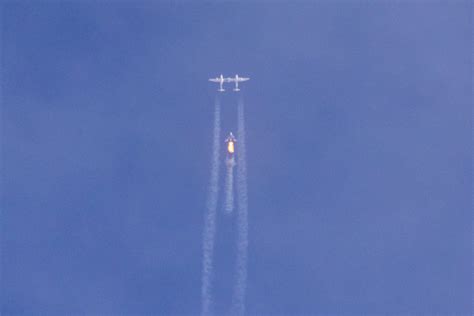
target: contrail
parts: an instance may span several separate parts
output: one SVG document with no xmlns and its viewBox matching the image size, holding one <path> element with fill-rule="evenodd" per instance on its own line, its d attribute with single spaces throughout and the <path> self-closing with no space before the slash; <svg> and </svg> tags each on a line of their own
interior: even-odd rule
<svg viewBox="0 0 474 316">
<path fill-rule="evenodd" d="M 210 179 L 207 203 L 205 218 L 203 238 L 203 251 L 202 274 L 202 285 L 201 292 L 202 300 L 201 315 L 210 315 L 212 312 L 212 289 L 213 267 L 213 257 L 216 229 L 216 214 L 218 193 L 219 171 L 220 159 L 219 161 L 220 143 L 220 101 L 219 96 L 216 96 L 215 101 L 214 117 L 213 138 L 212 157 Z"/>
<path fill-rule="evenodd" d="M 237 204 L 238 208 L 237 219 L 237 225 L 238 229 L 237 236 L 237 248 L 236 277 L 232 301 L 232 312 L 236 315 L 244 315 L 245 311 L 245 297 L 247 277 L 248 227 L 248 208 L 247 185 L 246 157 L 245 134 L 244 109 L 244 103 L 242 97 L 240 97 L 238 103 L 238 113 L 237 117 L 238 121 L 238 141 L 239 139 L 237 154 L 237 195 L 238 199 Z"/>
<path fill-rule="evenodd" d="M 233 171 L 235 164 L 235 162 L 234 157 L 228 157 L 226 160 L 226 167 L 225 192 L 225 201 L 224 210 L 226 214 L 231 214 L 233 210 L 234 203 L 233 186 Z"/>
</svg>

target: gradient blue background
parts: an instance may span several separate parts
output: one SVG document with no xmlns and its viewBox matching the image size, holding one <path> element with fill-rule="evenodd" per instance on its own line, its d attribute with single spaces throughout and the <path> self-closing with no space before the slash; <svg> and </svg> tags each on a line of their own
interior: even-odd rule
<svg viewBox="0 0 474 316">
<path fill-rule="evenodd" d="M 195 314 L 200 311 L 201 255 L 203 219 L 210 165 L 213 103 L 216 87 L 206 81 L 210 76 L 241 74 L 253 78 L 242 86 L 246 104 L 249 201 L 249 247 L 247 313 L 265 315 L 284 314 L 470 314 L 472 298 L 471 284 L 472 208 L 471 140 L 472 5 L 470 1 L 426 1 L 250 2 L 212 3 L 71 1 L 67 3 L 8 1 L 1 4 L 2 148 L 2 314 Z M 234 253 L 232 218 L 224 218 L 220 208 L 216 252 L 216 308 L 219 314 L 227 309 L 231 294 Z M 235 97 L 230 90 L 223 97 L 223 134 L 235 129 Z"/>
</svg>

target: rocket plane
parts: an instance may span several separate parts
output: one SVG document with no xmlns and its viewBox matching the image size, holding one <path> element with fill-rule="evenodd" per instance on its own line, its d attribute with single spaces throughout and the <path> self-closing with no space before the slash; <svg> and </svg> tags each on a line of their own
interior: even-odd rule
<svg viewBox="0 0 474 316">
<path fill-rule="evenodd" d="M 227 151 L 229 156 L 232 157 L 235 151 L 235 144 L 237 140 L 236 139 L 232 133 L 231 131 L 228 137 L 227 137 L 225 141 L 227 144 Z"/>
</svg>

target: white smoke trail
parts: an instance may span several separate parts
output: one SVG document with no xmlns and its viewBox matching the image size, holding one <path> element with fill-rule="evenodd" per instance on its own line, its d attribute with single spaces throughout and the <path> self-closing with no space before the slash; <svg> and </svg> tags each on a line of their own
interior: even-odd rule
<svg viewBox="0 0 474 316">
<path fill-rule="evenodd" d="M 216 96 L 215 101 L 214 117 L 213 138 L 212 157 L 210 179 L 207 203 L 205 218 L 203 238 L 203 259 L 202 266 L 201 309 L 201 315 L 208 315 L 212 314 L 212 289 L 213 267 L 213 257 L 216 229 L 216 214 L 218 194 L 219 170 L 219 166 L 220 162 L 219 158 L 220 146 L 220 101 L 219 96 Z"/>
<path fill-rule="evenodd" d="M 236 315 L 244 315 L 245 311 L 245 297 L 247 278 L 248 235 L 248 208 L 247 185 L 246 155 L 245 136 L 244 107 L 244 103 L 241 96 L 238 103 L 238 113 L 237 117 L 238 121 L 238 145 L 236 153 L 237 155 L 237 192 L 238 202 L 237 225 L 238 229 L 237 236 L 237 248 L 236 277 L 232 301 L 232 313 Z"/>
<path fill-rule="evenodd" d="M 235 162 L 234 157 L 228 157 L 226 160 L 226 166 L 227 170 L 226 174 L 225 201 L 224 210 L 226 214 L 231 214 L 233 210 L 234 203 L 233 186 L 233 171 L 235 164 Z"/>
</svg>

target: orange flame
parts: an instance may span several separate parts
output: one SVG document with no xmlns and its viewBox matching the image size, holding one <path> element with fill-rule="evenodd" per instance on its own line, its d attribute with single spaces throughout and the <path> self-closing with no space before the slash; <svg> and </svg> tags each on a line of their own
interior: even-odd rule
<svg viewBox="0 0 474 316">
<path fill-rule="evenodd" d="M 230 153 L 234 153 L 234 143 L 233 141 L 229 141 L 228 144 L 228 152 Z"/>
</svg>

